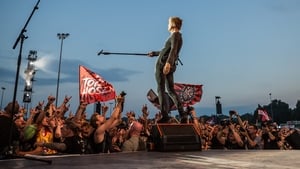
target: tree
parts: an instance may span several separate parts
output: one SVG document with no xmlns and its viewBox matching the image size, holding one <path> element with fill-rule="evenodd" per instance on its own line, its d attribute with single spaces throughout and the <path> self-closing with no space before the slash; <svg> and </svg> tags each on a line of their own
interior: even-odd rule
<svg viewBox="0 0 300 169">
<path fill-rule="evenodd" d="M 300 120 L 300 100 L 297 100 L 296 107 L 296 108 L 292 110 L 292 115 L 291 115 L 293 120 Z"/>
<path fill-rule="evenodd" d="M 291 116 L 292 112 L 292 110 L 290 109 L 288 104 L 281 101 L 282 100 L 275 100 L 277 99 L 273 100 L 271 104 L 268 106 L 271 111 L 273 111 L 273 120 L 279 124 L 288 121 L 292 120 Z"/>
</svg>

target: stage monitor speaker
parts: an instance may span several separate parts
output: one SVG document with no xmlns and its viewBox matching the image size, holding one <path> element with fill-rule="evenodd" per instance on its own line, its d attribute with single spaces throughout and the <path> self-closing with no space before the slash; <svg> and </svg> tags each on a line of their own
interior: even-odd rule
<svg viewBox="0 0 300 169">
<path fill-rule="evenodd" d="M 152 126 L 152 133 L 154 146 L 154 150 L 159 151 L 201 151 L 202 149 L 200 136 L 199 134 L 196 130 L 193 124 L 159 124 Z"/>
</svg>

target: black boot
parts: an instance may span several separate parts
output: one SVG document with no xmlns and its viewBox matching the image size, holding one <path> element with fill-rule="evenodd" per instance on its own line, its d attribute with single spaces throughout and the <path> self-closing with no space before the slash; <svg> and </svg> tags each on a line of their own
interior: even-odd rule
<svg viewBox="0 0 300 169">
<path fill-rule="evenodd" d="M 181 119 L 180 123 L 187 123 L 188 121 L 188 117 L 187 112 L 184 111 L 183 108 L 178 110 L 179 111 L 180 119 Z"/>
<path fill-rule="evenodd" d="M 181 119 L 180 123 L 188 123 L 188 119 L 187 115 L 183 115 L 185 116 L 181 116 Z"/>
</svg>

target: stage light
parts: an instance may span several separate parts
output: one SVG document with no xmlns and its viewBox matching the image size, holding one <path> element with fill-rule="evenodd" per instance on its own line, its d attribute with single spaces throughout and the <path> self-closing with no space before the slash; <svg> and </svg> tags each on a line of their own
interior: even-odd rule
<svg viewBox="0 0 300 169">
<path fill-rule="evenodd" d="M 23 96 L 23 102 L 26 103 L 30 103 L 31 101 L 31 93 L 29 92 L 25 92 Z"/>
<path fill-rule="evenodd" d="M 37 59 L 37 51 L 33 50 L 30 50 L 27 58 L 28 62 L 26 70 L 24 71 L 25 75 L 25 85 L 24 89 L 23 102 L 27 103 L 31 102 L 32 88 L 32 87 L 34 76 L 36 72 L 34 63 Z"/>
</svg>

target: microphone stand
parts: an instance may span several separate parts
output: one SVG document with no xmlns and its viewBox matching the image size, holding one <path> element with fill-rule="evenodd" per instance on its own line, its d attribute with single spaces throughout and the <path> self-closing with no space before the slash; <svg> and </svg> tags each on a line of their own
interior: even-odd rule
<svg viewBox="0 0 300 169">
<path fill-rule="evenodd" d="M 23 34 L 26 32 L 26 28 L 29 22 L 35 11 L 36 10 L 38 9 L 38 5 L 40 1 L 41 0 L 38 0 L 38 1 L 32 11 L 30 16 L 27 20 L 17 39 L 13 47 L 14 50 L 20 41 L 20 46 L 18 58 L 17 63 L 17 69 L 16 73 L 14 90 L 12 106 L 11 123 L 9 138 L 9 142 L 8 149 L 9 149 L 6 154 L 9 157 L 13 158 L 17 157 L 21 157 L 27 159 L 45 162 L 51 165 L 52 161 L 44 159 L 40 159 L 31 157 L 19 156 L 15 154 L 14 148 L 16 148 L 12 145 L 12 138 L 13 126 L 14 120 L 13 122 L 14 112 L 15 114 L 14 110 L 16 106 L 16 100 L 18 84 L 19 75 L 21 63 L 22 53 L 24 40 L 28 38 Z"/>
<path fill-rule="evenodd" d="M 105 55 L 112 55 L 110 54 L 115 55 L 134 55 L 145 56 L 149 56 L 148 53 L 131 53 L 117 52 L 105 52 L 102 50 L 100 50 L 97 54 L 98 56 L 102 54 Z M 180 64 L 183 65 L 182 60 L 181 62 L 180 58 L 177 59 Z"/>
</svg>

